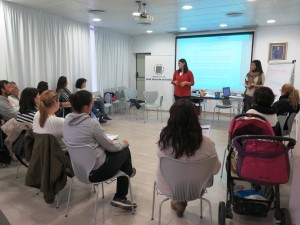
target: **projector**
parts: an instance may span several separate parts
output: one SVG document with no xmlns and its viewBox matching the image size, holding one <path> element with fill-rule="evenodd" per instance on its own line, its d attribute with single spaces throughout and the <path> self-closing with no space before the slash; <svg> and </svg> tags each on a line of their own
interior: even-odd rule
<svg viewBox="0 0 300 225">
<path fill-rule="evenodd" d="M 139 16 L 135 16 L 134 18 L 137 23 L 140 24 L 148 25 L 152 23 L 154 21 L 154 17 L 149 15 L 145 13 L 141 13 Z"/>
</svg>

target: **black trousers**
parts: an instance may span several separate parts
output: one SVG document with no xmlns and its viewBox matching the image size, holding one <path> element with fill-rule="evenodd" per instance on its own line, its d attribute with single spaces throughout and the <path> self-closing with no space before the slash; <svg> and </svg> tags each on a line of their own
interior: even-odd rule
<svg viewBox="0 0 300 225">
<path fill-rule="evenodd" d="M 252 107 L 253 101 L 253 97 L 246 95 L 245 94 L 243 101 L 244 102 L 243 113 L 245 113 Z"/>
<path fill-rule="evenodd" d="M 119 171 L 126 173 L 129 177 L 133 172 L 132 168 L 132 164 L 130 151 L 128 147 L 118 152 L 106 152 L 106 160 L 104 164 L 99 168 L 96 170 L 91 171 L 89 179 L 92 182 L 99 182 L 105 180 L 106 180 L 112 177 Z M 117 184 L 115 198 L 127 199 L 125 198 L 128 193 L 129 182 L 127 178 L 123 176 L 117 178 Z"/>
<path fill-rule="evenodd" d="M 178 101 L 180 99 L 190 99 L 190 96 L 183 96 L 181 97 L 174 95 L 175 101 Z"/>
</svg>

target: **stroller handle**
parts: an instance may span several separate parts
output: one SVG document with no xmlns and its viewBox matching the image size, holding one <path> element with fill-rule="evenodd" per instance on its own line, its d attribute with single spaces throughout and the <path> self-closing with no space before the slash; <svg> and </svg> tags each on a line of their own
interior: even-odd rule
<svg viewBox="0 0 300 225">
<path fill-rule="evenodd" d="M 264 121 L 266 121 L 266 118 L 260 115 L 251 113 L 244 113 L 237 115 L 233 118 L 238 119 L 244 117 L 253 117 L 258 118 Z"/>
<path fill-rule="evenodd" d="M 238 136 L 233 139 L 237 139 L 235 140 L 239 142 L 239 141 L 247 139 L 263 139 L 272 140 L 281 141 L 285 141 L 289 142 L 288 145 L 291 149 L 292 148 L 295 146 L 296 142 L 296 140 L 292 138 L 283 137 L 279 136 L 275 136 L 261 135 L 240 135 L 242 136 Z"/>
</svg>

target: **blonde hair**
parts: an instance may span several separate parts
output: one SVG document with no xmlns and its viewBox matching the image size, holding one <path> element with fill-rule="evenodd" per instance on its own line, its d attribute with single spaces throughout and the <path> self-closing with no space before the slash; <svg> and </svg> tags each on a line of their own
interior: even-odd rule
<svg viewBox="0 0 300 225">
<path fill-rule="evenodd" d="M 47 108 L 51 108 L 55 102 L 56 101 L 58 101 L 58 95 L 55 91 L 51 90 L 46 90 L 48 91 L 45 91 L 41 94 L 40 99 L 39 111 L 40 113 L 39 125 L 42 127 L 44 127 L 44 126 L 49 115 L 48 116 Z"/>
<path fill-rule="evenodd" d="M 289 83 L 287 83 L 283 85 L 281 91 L 286 93 L 285 94 L 287 95 L 291 105 L 294 110 L 297 110 L 300 100 L 299 95 L 299 91 L 296 89 L 295 89 L 293 85 Z"/>
</svg>

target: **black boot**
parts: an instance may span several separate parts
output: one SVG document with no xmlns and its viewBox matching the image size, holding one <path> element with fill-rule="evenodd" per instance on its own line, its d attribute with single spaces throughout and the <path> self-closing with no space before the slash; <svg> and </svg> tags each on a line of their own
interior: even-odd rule
<svg viewBox="0 0 300 225">
<path fill-rule="evenodd" d="M 100 118 L 99 116 L 99 122 L 102 123 L 106 123 L 108 121 L 106 120 L 101 116 Z"/>
<path fill-rule="evenodd" d="M 109 117 L 108 116 L 106 113 L 103 115 L 103 119 L 108 120 L 113 120 Z"/>
</svg>

